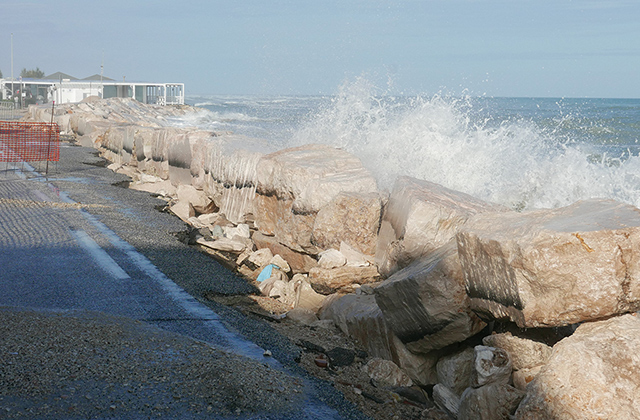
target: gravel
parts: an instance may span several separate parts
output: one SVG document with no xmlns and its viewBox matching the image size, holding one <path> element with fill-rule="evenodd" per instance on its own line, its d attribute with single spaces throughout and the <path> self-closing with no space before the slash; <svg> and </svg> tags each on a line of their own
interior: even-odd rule
<svg viewBox="0 0 640 420">
<path fill-rule="evenodd" d="M 0 309 L 0 377 L 0 417 L 11 419 L 26 418 L 147 418 L 152 417 L 173 418 L 200 418 L 205 414 L 227 417 L 293 418 L 303 396 L 302 381 L 260 363 L 215 349 L 204 343 L 130 319 L 83 311 L 58 312 L 30 310 L 4 307 Z"/>
</svg>

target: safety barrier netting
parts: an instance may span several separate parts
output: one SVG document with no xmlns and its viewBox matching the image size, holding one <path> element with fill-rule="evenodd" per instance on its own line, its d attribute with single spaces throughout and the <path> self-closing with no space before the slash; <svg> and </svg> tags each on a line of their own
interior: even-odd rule
<svg viewBox="0 0 640 420">
<path fill-rule="evenodd" d="M 26 162 L 49 161 L 59 161 L 60 155 L 60 131 L 57 123 L 29 122 L 20 122 L 0 121 L 0 162 Z"/>
</svg>

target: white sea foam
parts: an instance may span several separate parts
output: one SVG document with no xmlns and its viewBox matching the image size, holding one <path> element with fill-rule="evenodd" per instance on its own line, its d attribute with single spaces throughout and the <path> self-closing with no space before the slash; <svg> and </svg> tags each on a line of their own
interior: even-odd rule
<svg viewBox="0 0 640 420">
<path fill-rule="evenodd" d="M 636 156 L 621 160 L 602 158 L 596 162 L 581 140 L 569 138 L 557 128 L 571 118 L 561 118 L 556 127 L 542 127 L 533 121 L 520 118 L 508 119 L 498 122 L 483 110 L 478 110 L 472 98 L 448 98 L 440 95 L 398 99 L 381 96 L 365 79 L 343 85 L 331 103 L 303 124 L 294 134 L 290 144 L 325 143 L 348 150 L 361 158 L 363 162 L 378 178 L 381 187 L 390 189 L 396 176 L 407 175 L 432 181 L 486 200 L 503 204 L 517 209 L 544 208 L 564 206 L 581 199 L 597 197 L 611 198 L 640 206 L 640 159 Z"/>
<path fill-rule="evenodd" d="M 486 200 L 503 204 L 516 209 L 546 208 L 564 206 L 581 199 L 597 197 L 610 198 L 640 206 L 640 159 L 638 155 L 638 104 L 601 100 L 580 101 L 524 98 L 455 98 L 444 95 L 404 97 L 390 97 L 362 78 L 342 85 L 334 97 L 305 97 L 203 96 L 191 97 L 190 102 L 206 106 L 207 110 L 175 123 L 214 130 L 228 130 L 247 136 L 266 139 L 274 150 L 306 143 L 323 143 L 346 149 L 358 156 L 377 177 L 381 188 L 391 188 L 397 175 L 407 175 L 432 181 Z M 633 150 L 620 158 L 627 145 Z"/>
<path fill-rule="evenodd" d="M 171 118 L 170 122 L 172 126 L 181 127 L 198 127 L 204 129 L 216 130 L 221 128 L 226 129 L 228 125 L 231 129 L 233 125 L 250 123 L 255 125 L 268 120 L 261 118 L 237 112 L 219 112 L 203 109 L 193 113 L 189 113 L 179 117 Z"/>
</svg>

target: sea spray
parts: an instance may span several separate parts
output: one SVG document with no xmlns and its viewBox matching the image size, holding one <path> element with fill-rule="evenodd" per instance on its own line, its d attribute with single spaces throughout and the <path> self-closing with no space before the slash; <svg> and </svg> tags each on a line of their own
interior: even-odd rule
<svg viewBox="0 0 640 420">
<path fill-rule="evenodd" d="M 367 168 L 375 174 L 381 189 L 389 189 L 398 175 L 406 175 L 435 182 L 481 199 L 506 205 L 517 210 L 566 206 L 578 200 L 596 197 L 609 198 L 640 206 L 640 165 L 638 138 L 640 130 L 640 100 L 584 99 L 453 97 L 442 95 L 389 96 L 362 77 L 339 87 L 336 95 L 329 97 L 193 97 L 192 102 L 201 104 L 211 112 L 200 116 L 201 120 L 189 123 L 211 130 L 226 130 L 267 140 L 271 151 L 308 143 L 322 143 L 345 149 L 359 157 Z"/>
<path fill-rule="evenodd" d="M 455 98 L 440 95 L 395 98 L 376 96 L 373 88 L 363 80 L 343 85 L 331 102 L 303 124 L 292 137 L 291 144 L 326 143 L 355 153 L 377 177 L 382 188 L 389 188 L 397 175 L 407 175 L 441 184 L 485 200 L 506 205 L 517 210 L 565 206 L 578 200 L 594 197 L 612 198 L 640 206 L 640 180 L 636 174 L 640 161 L 637 155 L 611 159 L 594 159 L 593 144 L 586 145 L 586 138 L 576 138 L 578 131 L 561 127 L 571 118 L 563 116 L 554 122 L 545 119 L 546 127 L 530 116 L 495 114 L 499 110 L 481 107 L 483 101 L 471 97 Z"/>
</svg>

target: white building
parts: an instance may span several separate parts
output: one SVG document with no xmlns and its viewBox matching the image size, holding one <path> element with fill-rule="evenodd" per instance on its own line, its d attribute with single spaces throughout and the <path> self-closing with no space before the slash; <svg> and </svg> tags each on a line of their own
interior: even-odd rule
<svg viewBox="0 0 640 420">
<path fill-rule="evenodd" d="M 133 98 L 145 104 L 170 105 L 175 104 L 184 104 L 184 83 L 119 82 L 96 75 L 81 80 L 62 73 L 55 73 L 42 79 L 24 79 L 20 78 L 13 81 L 9 78 L 0 79 L 0 99 L 13 99 L 24 106 L 31 103 L 47 103 L 54 100 L 57 104 L 79 102 L 90 96 L 96 96 L 107 99 L 112 97 Z"/>
</svg>

